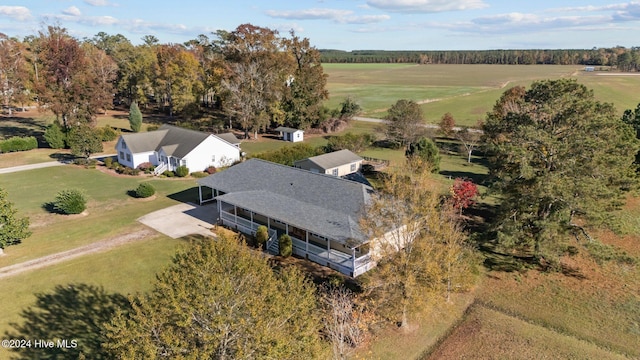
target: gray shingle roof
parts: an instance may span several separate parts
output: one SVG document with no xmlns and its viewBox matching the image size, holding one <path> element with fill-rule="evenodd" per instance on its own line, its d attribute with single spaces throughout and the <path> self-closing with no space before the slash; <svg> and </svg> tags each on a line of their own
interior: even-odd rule
<svg viewBox="0 0 640 360">
<path fill-rule="evenodd" d="M 251 159 L 223 171 L 198 180 L 198 184 L 226 192 L 219 199 L 254 211 L 307 230 L 353 245 L 350 241 L 363 242 L 367 240 L 358 228 L 358 221 L 365 205 L 369 200 L 372 188 L 362 184 L 327 175 L 314 173 L 257 159 Z"/>
<path fill-rule="evenodd" d="M 125 134 L 121 136 L 131 151 L 135 153 L 164 150 L 167 154 L 178 158 L 182 158 L 188 154 L 206 139 L 210 136 L 210 134 L 168 125 L 164 125 L 157 130 L 143 133 Z M 229 142 L 227 139 L 221 138 L 224 141 Z"/>
<path fill-rule="evenodd" d="M 220 134 L 216 134 L 213 136 L 215 136 L 223 140 L 224 140 L 233 145 L 237 145 L 241 143 L 241 140 L 236 137 L 233 133 L 224 133 Z"/>
<path fill-rule="evenodd" d="M 298 131 L 302 131 L 303 130 L 293 128 L 285 127 L 281 127 L 283 126 L 273 129 L 276 131 L 282 132 L 291 133 Z"/>
<path fill-rule="evenodd" d="M 326 170 L 340 166 L 363 160 L 361 157 L 350 151 L 346 149 L 337 151 L 316 156 L 306 159 L 321 168 Z M 299 160 L 295 162 L 297 163 L 305 160 Z"/>
</svg>

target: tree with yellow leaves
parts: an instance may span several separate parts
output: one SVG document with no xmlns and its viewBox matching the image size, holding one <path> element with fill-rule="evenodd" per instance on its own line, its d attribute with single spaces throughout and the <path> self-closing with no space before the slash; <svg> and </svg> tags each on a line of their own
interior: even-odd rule
<svg viewBox="0 0 640 360">
<path fill-rule="evenodd" d="M 442 205 L 438 187 L 431 174 L 428 166 L 415 159 L 402 166 L 390 171 L 383 180 L 380 191 L 371 201 L 361 222 L 361 227 L 374 241 L 373 249 L 378 265 L 376 269 L 365 276 L 364 284 L 365 292 L 376 306 L 376 310 L 383 318 L 398 322 L 403 328 L 408 326 L 408 318 L 410 313 L 419 311 L 429 304 L 462 284 L 459 280 L 468 280 L 469 268 L 463 264 L 466 262 L 464 241 L 466 237 L 457 221 L 457 216 L 450 210 L 448 205 Z"/>
</svg>

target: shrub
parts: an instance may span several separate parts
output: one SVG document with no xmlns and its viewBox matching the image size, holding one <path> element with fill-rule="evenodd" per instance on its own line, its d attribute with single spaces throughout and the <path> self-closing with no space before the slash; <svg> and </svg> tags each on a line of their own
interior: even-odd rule
<svg viewBox="0 0 640 360">
<path fill-rule="evenodd" d="M 73 160 L 73 164 L 86 167 L 87 168 L 95 168 L 97 164 L 97 160 L 96 159 L 78 158 Z"/>
<path fill-rule="evenodd" d="M 154 131 L 159 129 L 159 126 L 157 125 L 150 125 L 148 126 L 147 127 L 147 131 Z"/>
<path fill-rule="evenodd" d="M 360 152 L 365 150 L 372 145 L 375 140 L 373 134 L 355 134 L 348 132 L 341 136 L 332 136 L 330 137 L 326 146 L 326 151 L 331 152 L 340 150 L 347 149 L 353 152 Z"/>
<path fill-rule="evenodd" d="M 167 170 L 165 170 L 162 174 L 163 176 L 168 177 L 173 177 L 175 176 L 174 172 Z"/>
<path fill-rule="evenodd" d="M 257 245 L 261 247 L 265 244 L 269 237 L 269 235 L 267 227 L 263 225 L 262 225 L 257 228 L 256 233 L 256 239 Z"/>
<path fill-rule="evenodd" d="M 205 171 L 206 172 L 209 174 L 213 174 L 217 172 L 217 170 L 214 166 L 210 166 L 206 168 Z"/>
<path fill-rule="evenodd" d="M 184 177 L 188 175 L 189 175 L 189 169 L 185 166 L 179 166 L 176 170 L 175 172 L 178 177 Z"/>
<path fill-rule="evenodd" d="M 103 162 L 104 162 L 105 167 L 106 167 L 110 169 L 113 165 L 113 158 L 111 157 L 106 157 Z"/>
<path fill-rule="evenodd" d="M 280 256 L 284 257 L 288 257 L 292 255 L 292 240 L 290 236 L 286 234 L 282 234 L 279 238 L 278 240 L 279 244 L 279 252 Z"/>
<path fill-rule="evenodd" d="M 135 189 L 135 196 L 138 198 L 147 198 L 155 194 L 155 189 L 150 183 L 146 182 L 138 184 L 140 185 Z"/>
<path fill-rule="evenodd" d="M 431 168 L 431 172 L 436 173 L 439 171 L 440 159 L 439 150 L 437 146 L 431 139 L 423 137 L 417 141 L 409 144 L 408 148 L 405 152 L 405 156 L 408 158 L 417 157 L 429 164 Z"/>
<path fill-rule="evenodd" d="M 62 130 L 57 122 L 55 122 L 48 126 L 44 134 L 44 138 L 48 145 L 53 149 L 61 149 L 65 148 L 66 134 Z"/>
<path fill-rule="evenodd" d="M 287 146 L 276 150 L 264 152 L 255 155 L 256 158 L 289 166 L 293 166 L 295 161 L 318 155 L 324 153 L 324 147 L 313 147 L 306 143 L 302 143 L 291 146 Z"/>
<path fill-rule="evenodd" d="M 12 137 L 6 140 L 0 141 L 0 152 L 3 153 L 22 151 L 25 151 L 37 148 L 38 144 L 35 137 L 29 136 L 31 137 Z"/>
<path fill-rule="evenodd" d="M 120 174 L 136 176 L 137 175 L 141 172 L 140 171 L 139 169 L 134 169 L 129 167 L 123 166 L 117 166 L 116 169 L 116 171 Z"/>
<path fill-rule="evenodd" d="M 78 189 L 66 189 L 61 191 L 57 194 L 55 199 L 53 203 L 53 207 L 54 211 L 64 214 L 78 214 L 83 212 L 86 208 L 86 204 L 87 200 L 85 195 L 83 191 Z"/>
<path fill-rule="evenodd" d="M 203 178 L 208 176 L 210 175 L 206 172 L 195 172 L 191 173 L 191 176 L 195 178 Z"/>
<path fill-rule="evenodd" d="M 149 170 L 154 167 L 152 163 L 150 162 L 143 162 L 137 166 L 137 169 L 142 170 L 142 171 Z"/>
<path fill-rule="evenodd" d="M 102 142 L 107 141 L 111 141 L 115 140 L 118 136 L 118 131 L 117 131 L 109 125 L 105 125 L 103 128 L 99 129 L 100 134 Z"/>
</svg>

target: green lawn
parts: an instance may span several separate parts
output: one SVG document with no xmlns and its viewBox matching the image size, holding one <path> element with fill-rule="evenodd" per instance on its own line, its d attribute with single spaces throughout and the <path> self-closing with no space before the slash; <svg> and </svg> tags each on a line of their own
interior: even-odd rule
<svg viewBox="0 0 640 360">
<path fill-rule="evenodd" d="M 118 177 L 102 173 L 96 169 L 89 169 L 68 165 L 59 167 L 34 170 L 0 175 L 0 184 L 8 191 L 9 197 L 15 204 L 21 215 L 27 214 L 31 219 L 33 234 L 21 244 L 5 248 L 6 255 L 0 258 L 0 267 L 14 264 L 85 245 L 112 237 L 127 234 L 147 228 L 137 222 L 137 218 L 150 212 L 184 201 L 195 201 L 194 179 L 152 179 L 140 177 Z M 35 300 L 34 294 L 50 291 L 57 285 L 80 282 L 103 286 L 106 290 L 127 294 L 148 290 L 155 273 L 168 263 L 177 246 L 185 242 L 158 235 L 119 246 L 106 252 L 84 256 L 54 265 L 16 275 L 0 281 L 0 305 L 3 309 L 3 316 L 0 320 L 0 333 L 10 330 L 9 324 L 20 320 L 19 312 Z M 48 213 L 42 208 L 42 204 L 53 199 L 58 190 L 66 187 L 77 187 L 85 189 L 90 199 L 87 216 L 66 216 Z M 151 181 L 157 190 L 157 198 L 150 201 L 133 199 L 125 193 L 142 181 Z M 5 358 L 7 353 L 0 349 L 0 358 Z"/>
<path fill-rule="evenodd" d="M 44 268 L 20 274 L 0 280 L 0 301 L 3 311 L 3 315 L 0 319 L 0 334 L 12 330 L 11 323 L 21 322 L 20 312 L 28 306 L 33 305 L 35 298 L 33 294 L 51 292 L 56 285 L 64 285 L 72 283 L 85 283 L 104 287 L 108 292 L 115 292 L 125 295 L 149 290 L 157 272 L 168 265 L 175 251 L 184 241 L 171 239 L 163 235 L 159 235 L 154 237 L 118 247 L 105 252 L 89 255 Z M 0 358 L 8 358 L 9 353 L 4 349 L 0 348 Z"/>
<path fill-rule="evenodd" d="M 182 192 L 195 186 L 194 179 L 152 179 L 136 177 L 116 177 L 105 174 L 95 169 L 88 169 L 72 166 L 62 166 L 51 168 L 34 170 L 0 175 L 3 186 L 21 214 L 27 214 L 31 219 L 33 235 L 22 244 L 5 248 L 6 256 L 0 258 L 0 267 L 85 245 L 103 239 L 131 232 L 144 227 L 135 221 L 139 217 L 153 211 L 178 203 L 179 202 L 166 196 Z M 45 202 L 52 201 L 59 190 L 72 187 L 85 189 L 89 199 L 87 216 L 67 216 L 48 213 L 42 206 Z M 157 199 L 150 201 L 143 201 L 129 197 L 127 191 L 135 188 L 142 181 L 151 181 L 157 191 Z M 195 201 L 195 192 L 191 192 L 191 195 Z"/>
</svg>

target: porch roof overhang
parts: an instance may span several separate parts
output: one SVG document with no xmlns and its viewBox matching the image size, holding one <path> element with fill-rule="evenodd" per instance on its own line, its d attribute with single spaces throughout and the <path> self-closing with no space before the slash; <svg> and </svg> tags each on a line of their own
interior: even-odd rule
<svg viewBox="0 0 640 360">
<path fill-rule="evenodd" d="M 359 229 L 358 222 L 350 216 L 321 207 L 267 191 L 246 191 L 229 193 L 216 197 L 217 200 L 249 210 L 253 212 L 329 238 L 337 241 L 349 247 L 354 248 L 369 241 Z"/>
</svg>

